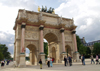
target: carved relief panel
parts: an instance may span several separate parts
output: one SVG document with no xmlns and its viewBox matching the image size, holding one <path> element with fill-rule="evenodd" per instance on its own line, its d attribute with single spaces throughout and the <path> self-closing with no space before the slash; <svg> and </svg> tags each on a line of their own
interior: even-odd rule
<svg viewBox="0 0 100 71">
<path fill-rule="evenodd" d="M 38 40 L 39 39 L 38 35 L 39 37 L 39 33 L 37 32 L 33 32 L 35 31 L 31 32 L 33 31 L 26 31 L 25 34 L 25 38 L 27 39 L 31 39 Z"/>
<path fill-rule="evenodd" d="M 72 36 L 70 35 L 65 35 L 65 41 L 72 41 Z"/>
<path fill-rule="evenodd" d="M 38 15 L 34 14 L 27 14 L 28 20 L 32 22 L 35 22 L 36 21 L 37 23 L 38 19 Z"/>
<path fill-rule="evenodd" d="M 58 19 L 53 17 L 43 16 L 43 20 L 45 20 L 47 24 L 58 25 Z"/>
</svg>

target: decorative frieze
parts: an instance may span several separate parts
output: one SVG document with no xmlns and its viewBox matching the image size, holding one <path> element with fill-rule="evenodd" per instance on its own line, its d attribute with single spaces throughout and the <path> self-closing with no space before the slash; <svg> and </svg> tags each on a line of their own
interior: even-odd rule
<svg viewBox="0 0 100 71">
<path fill-rule="evenodd" d="M 39 31 L 38 26 L 37 28 L 32 26 L 26 26 L 25 30 L 28 31 Z"/>
</svg>

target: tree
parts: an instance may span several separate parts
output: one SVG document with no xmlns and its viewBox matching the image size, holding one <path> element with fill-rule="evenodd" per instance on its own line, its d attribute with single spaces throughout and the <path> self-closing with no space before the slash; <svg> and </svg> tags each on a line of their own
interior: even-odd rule
<svg viewBox="0 0 100 71">
<path fill-rule="evenodd" d="M 8 53 L 8 47 L 4 44 L 0 44 L 0 56 L 1 54 L 0 58 L 2 55 L 2 59 L 6 58 L 4 59 L 10 59 L 11 58 L 10 53 L 9 51 Z"/>
<path fill-rule="evenodd" d="M 80 45 L 82 44 L 79 36 L 77 35 L 76 34 L 77 45 L 78 53 L 79 51 Z"/>
<path fill-rule="evenodd" d="M 86 53 L 87 55 L 91 55 L 91 49 L 88 47 L 87 46 Z"/>
<path fill-rule="evenodd" d="M 79 49 L 79 53 L 82 54 L 84 54 L 85 55 L 87 50 L 87 46 L 86 48 L 83 44 L 81 44 Z"/>
<path fill-rule="evenodd" d="M 48 55 L 48 43 L 46 42 L 44 42 L 44 52 L 46 55 L 46 59 Z"/>
<path fill-rule="evenodd" d="M 96 54 L 94 55 L 99 54 L 100 54 L 100 43 L 94 43 L 93 48 L 94 46 L 93 50 L 93 54 Z"/>
<path fill-rule="evenodd" d="M 4 57 L 2 53 L 1 52 L 0 50 L 0 62 L 3 58 L 4 60 Z"/>
</svg>

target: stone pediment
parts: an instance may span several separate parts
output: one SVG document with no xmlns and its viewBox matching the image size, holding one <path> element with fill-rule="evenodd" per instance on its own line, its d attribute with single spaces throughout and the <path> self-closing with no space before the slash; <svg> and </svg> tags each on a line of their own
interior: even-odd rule
<svg viewBox="0 0 100 71">
<path fill-rule="evenodd" d="M 21 24 L 22 22 L 26 22 L 26 26 L 27 24 L 39 26 L 42 24 L 46 27 L 60 28 L 62 28 L 62 27 L 68 30 L 72 30 L 76 28 L 77 26 L 74 25 L 73 20 L 74 19 L 71 19 L 60 17 L 56 14 L 52 14 L 43 12 L 37 12 L 24 10 L 20 9 L 18 13 L 18 16 L 17 16 L 14 28 L 15 30 L 16 24 Z"/>
</svg>

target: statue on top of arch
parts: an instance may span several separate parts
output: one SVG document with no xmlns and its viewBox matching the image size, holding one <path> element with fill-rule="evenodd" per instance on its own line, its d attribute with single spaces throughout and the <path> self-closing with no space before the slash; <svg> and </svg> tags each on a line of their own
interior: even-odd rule
<svg viewBox="0 0 100 71">
<path fill-rule="evenodd" d="M 49 10 L 47 10 L 47 7 L 45 6 L 45 8 L 42 6 L 42 8 L 41 8 L 38 6 L 38 10 L 39 12 L 46 12 L 47 13 L 55 14 L 54 8 L 51 8 L 50 6 Z M 41 9 L 41 10 L 40 10 Z"/>
</svg>

